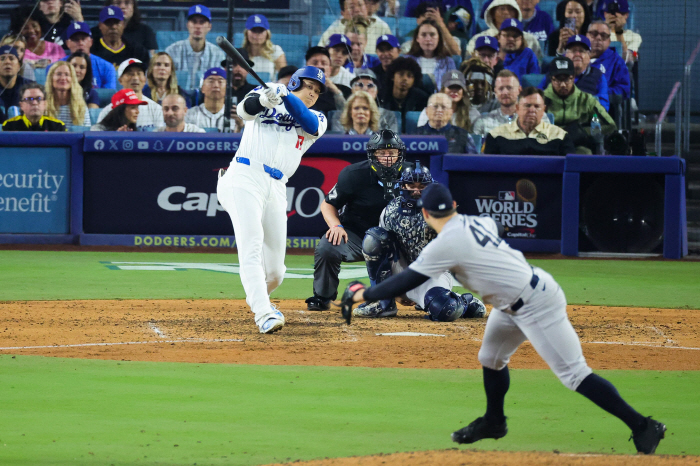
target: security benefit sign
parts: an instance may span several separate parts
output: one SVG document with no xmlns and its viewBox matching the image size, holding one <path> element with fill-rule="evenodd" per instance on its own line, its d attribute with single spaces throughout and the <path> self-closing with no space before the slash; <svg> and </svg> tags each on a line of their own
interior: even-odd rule
<svg viewBox="0 0 700 466">
<path fill-rule="evenodd" d="M 0 152 L 0 233 L 22 234 L 27 233 L 54 234 L 69 234 L 69 197 L 70 193 L 69 166 L 69 148 L 25 148 L 3 148 Z"/>
<path fill-rule="evenodd" d="M 561 240 L 561 202 L 562 180 L 560 175 L 549 175 L 462 173 L 451 173 L 449 185 L 459 206 L 459 212 L 465 214 L 491 217 L 503 224 L 505 231 L 505 238 Z"/>
</svg>

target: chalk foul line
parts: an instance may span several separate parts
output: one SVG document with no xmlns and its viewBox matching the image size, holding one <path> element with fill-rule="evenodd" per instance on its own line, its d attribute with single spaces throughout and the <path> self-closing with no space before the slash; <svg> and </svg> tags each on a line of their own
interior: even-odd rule
<svg viewBox="0 0 700 466">
<path fill-rule="evenodd" d="M 596 344 L 617 345 L 621 345 L 638 346 L 659 348 L 672 349 L 695 350 L 700 351 L 700 348 L 694 347 L 671 346 L 662 344 L 649 344 L 652 342 L 614 342 L 594 341 L 590 341 L 586 342 L 582 341 L 583 344 Z"/>
<path fill-rule="evenodd" d="M 26 346 L 10 347 L 0 347 L 0 351 L 5 350 L 41 349 L 50 348 L 66 348 L 83 347 L 106 346 L 131 345 L 152 344 L 177 343 L 204 343 L 227 342 L 240 342 L 245 341 L 242 339 L 178 339 L 174 340 L 143 341 L 123 342 L 86 343 L 77 344 L 59 345 Z"/>
</svg>

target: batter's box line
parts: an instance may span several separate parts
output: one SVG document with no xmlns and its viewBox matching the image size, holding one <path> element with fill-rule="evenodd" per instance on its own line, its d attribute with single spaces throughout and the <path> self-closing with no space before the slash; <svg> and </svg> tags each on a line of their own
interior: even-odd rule
<svg viewBox="0 0 700 466">
<path fill-rule="evenodd" d="M 657 348 L 677 349 L 690 350 L 695 350 L 700 351 L 700 348 L 694 347 L 669 346 L 656 343 L 657 344 L 648 344 L 653 342 L 614 342 L 594 341 L 589 342 L 581 342 L 587 344 L 597 344 L 618 345 L 622 345 L 637 346 Z"/>
<path fill-rule="evenodd" d="M 5 351 L 31 349 L 64 348 L 87 347 L 108 346 L 131 345 L 156 344 L 175 343 L 205 343 L 228 342 L 243 342 L 243 339 L 178 339 L 174 340 L 146 341 L 122 342 L 87 343 L 62 345 L 25 346 L 13 347 L 0 347 L 0 351 Z"/>
</svg>

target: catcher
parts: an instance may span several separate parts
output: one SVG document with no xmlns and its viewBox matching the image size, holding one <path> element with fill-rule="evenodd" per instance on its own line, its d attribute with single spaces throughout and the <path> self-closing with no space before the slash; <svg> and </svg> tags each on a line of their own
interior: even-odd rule
<svg viewBox="0 0 700 466">
<path fill-rule="evenodd" d="M 362 250 L 366 263 L 371 285 L 377 284 L 394 274 L 402 271 L 415 261 L 425 246 L 438 235 L 427 225 L 417 204 L 423 190 L 434 181 L 428 168 L 416 161 L 415 166 L 406 168 L 402 173 L 399 183 L 400 187 L 400 195 L 391 201 L 382 212 L 379 226 L 370 228 L 366 233 L 362 245 Z M 399 297 L 402 304 L 413 305 L 428 312 L 426 317 L 434 321 L 453 321 L 461 317 L 468 318 L 479 318 L 485 316 L 485 308 L 482 302 L 469 293 L 460 296 L 451 291 L 454 280 L 451 274 L 446 271 L 437 278 L 429 280 Z M 396 300 L 392 298 L 363 304 L 355 309 L 353 315 L 361 317 L 393 317 L 397 315 Z"/>
</svg>

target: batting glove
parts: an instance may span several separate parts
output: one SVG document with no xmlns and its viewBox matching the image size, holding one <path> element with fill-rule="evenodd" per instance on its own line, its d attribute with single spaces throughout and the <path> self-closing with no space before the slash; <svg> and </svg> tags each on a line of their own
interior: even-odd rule
<svg viewBox="0 0 700 466">
<path fill-rule="evenodd" d="M 260 94 L 260 104 L 264 107 L 270 109 L 274 108 L 282 103 L 282 99 L 277 95 L 273 89 L 268 88 L 264 90 L 262 94 Z"/>
<path fill-rule="evenodd" d="M 289 92 L 286 86 L 282 84 L 274 83 L 269 83 L 268 87 L 275 90 L 275 92 L 278 96 L 283 97 L 289 95 Z"/>
</svg>

